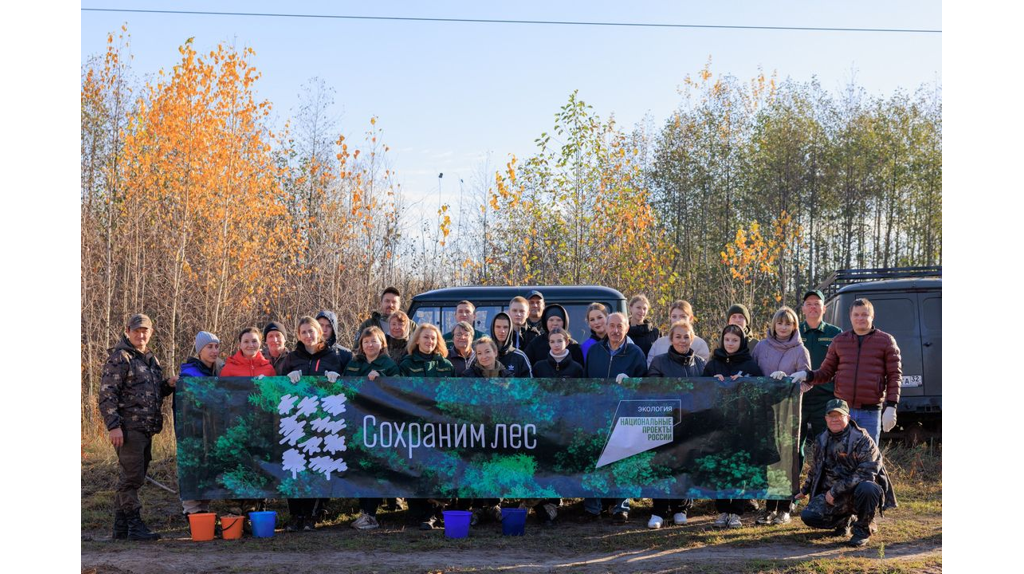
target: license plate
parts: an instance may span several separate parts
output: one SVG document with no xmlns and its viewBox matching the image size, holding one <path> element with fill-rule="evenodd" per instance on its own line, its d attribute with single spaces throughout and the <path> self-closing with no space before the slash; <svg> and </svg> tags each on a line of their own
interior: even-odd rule
<svg viewBox="0 0 1024 574">
<path fill-rule="evenodd" d="M 902 376 L 902 387 L 906 388 L 913 387 L 920 387 L 923 383 L 923 379 L 922 375 L 913 375 L 909 376 Z"/>
</svg>

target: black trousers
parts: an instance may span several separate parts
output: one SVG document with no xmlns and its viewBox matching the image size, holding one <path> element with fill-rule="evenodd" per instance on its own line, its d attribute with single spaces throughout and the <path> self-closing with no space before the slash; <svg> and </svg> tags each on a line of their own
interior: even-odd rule
<svg viewBox="0 0 1024 574">
<path fill-rule="evenodd" d="M 875 482 L 860 482 L 855 488 L 852 495 L 846 495 L 839 498 L 834 505 L 827 505 L 824 493 L 814 496 L 801 514 L 801 518 L 806 525 L 813 528 L 830 529 L 843 525 L 852 515 L 856 515 L 857 519 L 853 525 L 854 530 L 862 534 L 869 534 L 871 526 L 883 495 L 881 487 Z"/>
<path fill-rule="evenodd" d="M 302 517 L 307 519 L 312 518 L 320 518 L 318 516 L 324 507 L 325 499 L 315 498 L 309 498 L 293 499 L 287 499 L 289 514 L 293 517 Z"/>
<path fill-rule="evenodd" d="M 116 487 L 115 498 L 115 508 L 129 514 L 142 508 L 138 495 L 139 489 L 143 486 L 152 456 L 152 440 L 150 435 L 135 430 L 126 430 L 122 428 L 124 437 L 122 446 L 116 448 L 120 470 L 119 479 Z"/>
<path fill-rule="evenodd" d="M 664 518 L 670 518 L 674 513 L 679 512 L 688 513 L 693 504 L 693 499 L 652 499 L 652 514 Z"/>
<path fill-rule="evenodd" d="M 790 513 L 792 502 L 791 500 L 772 500 L 770 499 L 766 501 L 765 507 L 767 511 L 776 512 L 781 512 Z"/>
<path fill-rule="evenodd" d="M 409 509 L 409 519 L 414 522 L 418 523 L 426 521 L 433 517 L 440 518 L 442 517 L 441 511 L 451 502 L 444 503 L 444 501 L 436 501 L 432 499 L 416 498 L 406 498 Z"/>
<path fill-rule="evenodd" d="M 378 509 L 383 502 L 384 499 L 380 498 L 360 498 L 358 501 L 361 512 L 371 516 L 376 516 Z"/>
<path fill-rule="evenodd" d="M 720 513 L 725 513 L 741 515 L 746 512 L 756 511 L 758 507 L 757 501 L 752 499 L 715 499 L 715 510 Z"/>
</svg>

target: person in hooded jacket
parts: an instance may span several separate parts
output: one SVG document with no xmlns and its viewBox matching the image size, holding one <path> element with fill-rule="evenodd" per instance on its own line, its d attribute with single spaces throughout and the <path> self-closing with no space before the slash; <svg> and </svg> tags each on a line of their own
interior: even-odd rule
<svg viewBox="0 0 1024 574">
<path fill-rule="evenodd" d="M 571 339 L 566 331 L 558 326 L 547 332 L 548 345 L 550 349 L 548 356 L 534 364 L 532 370 L 534 378 L 584 378 L 584 371 L 582 365 L 573 359 L 568 349 L 568 344 Z"/>
<path fill-rule="evenodd" d="M 226 360 L 219 376 L 228 377 L 238 376 L 240 377 L 275 376 L 276 372 L 271 362 L 265 358 L 260 350 L 261 343 L 259 330 L 254 327 L 250 327 L 241 331 L 239 335 L 239 348 L 237 352 Z"/>
<path fill-rule="evenodd" d="M 463 321 L 456 324 L 452 331 L 452 340 L 448 345 L 448 359 L 454 367 L 457 376 L 462 376 L 468 368 L 474 357 L 473 350 L 474 329 L 470 323 Z"/>
<path fill-rule="evenodd" d="M 545 334 L 559 327 L 569 333 L 569 315 L 561 304 L 551 304 L 544 308 L 542 320 Z M 535 338 L 527 347 L 525 353 L 531 365 L 546 358 L 550 351 L 546 336 L 542 335 Z M 580 344 L 570 338 L 567 348 L 574 361 L 582 365 L 585 361 Z"/>
<path fill-rule="evenodd" d="M 606 326 L 608 314 L 608 309 L 604 304 L 595 302 L 588 306 L 586 316 L 591 333 L 589 338 L 580 345 L 585 361 L 589 350 L 592 346 L 606 340 Z"/>
<path fill-rule="evenodd" d="M 337 336 L 338 331 L 337 326 L 337 315 L 332 311 L 326 310 L 322 310 L 315 316 L 316 320 L 320 323 L 327 346 L 337 348 L 345 359 L 346 362 L 351 359 L 353 355 L 351 350 L 341 344 Z"/>
<path fill-rule="evenodd" d="M 297 383 L 302 376 L 324 376 L 333 384 L 346 368 L 351 357 L 351 352 L 327 343 L 320 321 L 305 315 L 299 321 L 297 327 L 297 335 L 299 342 L 296 347 L 278 366 L 276 374 L 288 376 L 292 383 Z M 290 520 L 285 529 L 292 532 L 315 530 L 317 520 L 324 511 L 324 500 L 317 498 L 307 499 L 288 499 Z"/>
<path fill-rule="evenodd" d="M 201 331 L 196 334 L 194 344 L 195 356 L 191 357 L 179 367 L 179 377 L 215 377 L 220 375 L 225 362 L 219 358 L 221 342 L 217 336 L 207 331 Z M 210 500 L 188 500 L 182 499 L 182 508 L 187 522 L 189 514 L 209 512 Z"/>
<path fill-rule="evenodd" d="M 660 336 L 660 330 L 649 320 L 650 302 L 645 295 L 640 294 L 631 298 L 628 305 L 630 325 L 627 335 L 643 352 L 646 358 L 653 344 Z"/>
<path fill-rule="evenodd" d="M 387 343 L 384 333 L 376 325 L 364 329 L 356 341 L 356 352 L 353 359 L 348 364 L 343 374 L 346 377 L 365 377 L 372 381 L 382 376 L 389 377 L 399 375 L 398 365 L 391 359 L 387 352 Z M 359 498 L 358 502 L 361 512 L 351 525 L 354 529 L 365 530 L 378 528 L 379 524 L 376 517 L 379 508 L 383 502 L 383 498 Z"/>
<path fill-rule="evenodd" d="M 744 329 L 736 324 L 729 324 L 722 331 L 719 347 L 715 349 L 711 359 L 704 368 L 703 376 L 714 377 L 723 382 L 727 376 L 733 380 L 746 376 L 763 376 L 762 372 L 752 357 L 748 346 Z M 757 511 L 757 504 L 756 500 L 738 499 L 715 499 L 715 510 L 720 513 L 713 526 L 720 528 L 738 528 L 742 526 L 741 515 L 748 511 Z"/>
<path fill-rule="evenodd" d="M 773 379 L 781 379 L 792 373 L 810 368 L 810 356 L 801 339 L 798 327 L 799 323 L 795 311 L 786 305 L 777 311 L 773 317 L 768 337 L 758 342 L 752 355 L 763 373 L 769 373 Z M 778 525 L 790 523 L 791 500 L 767 500 L 764 511 L 756 520 L 756 524 L 769 525 Z"/>
<path fill-rule="evenodd" d="M 263 328 L 263 338 L 264 344 L 261 351 L 265 359 L 269 361 L 276 371 L 278 366 L 284 358 L 288 355 L 289 351 L 287 347 L 287 331 L 283 324 L 275 321 L 271 321 Z"/>
<path fill-rule="evenodd" d="M 666 353 L 656 356 L 652 362 L 647 374 L 648 377 L 690 378 L 702 376 L 706 363 L 692 348 L 692 344 L 696 337 L 692 325 L 685 321 L 678 321 L 670 327 L 668 335 L 671 345 Z M 661 528 L 664 523 L 665 517 L 672 516 L 674 524 L 681 525 L 687 523 L 687 514 L 694 503 L 691 499 L 653 499 L 652 515 L 648 523 L 648 528 L 655 529 Z"/>
<path fill-rule="evenodd" d="M 454 367 L 447 359 L 447 348 L 443 342 L 443 335 L 437 326 L 427 323 L 421 323 L 415 330 L 410 338 L 407 348 L 407 354 L 399 365 L 400 375 L 410 377 L 455 377 Z M 446 503 L 434 499 L 408 498 L 409 514 L 413 521 L 418 521 L 420 530 L 433 530 L 437 524 Z"/>
<path fill-rule="evenodd" d="M 498 361 L 515 377 L 527 378 L 532 376 L 531 364 L 527 356 L 522 350 L 515 348 L 513 343 L 512 322 L 510 316 L 504 312 L 498 312 L 492 320 L 490 334 L 498 348 Z"/>
</svg>

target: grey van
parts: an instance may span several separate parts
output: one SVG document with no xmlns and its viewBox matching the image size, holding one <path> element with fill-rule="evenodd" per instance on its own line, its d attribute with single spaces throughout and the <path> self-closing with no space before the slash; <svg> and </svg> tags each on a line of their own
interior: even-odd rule
<svg viewBox="0 0 1024 574">
<path fill-rule="evenodd" d="M 408 313 L 411 319 L 418 324 L 424 322 L 436 325 L 446 334 L 454 328 L 454 315 L 458 301 L 467 300 L 473 303 L 477 309 L 474 329 L 489 334 L 491 322 L 496 314 L 503 311 L 507 313 L 509 303 L 516 295 L 525 297 L 533 290 L 541 291 L 546 304 L 558 303 L 565 307 L 569 316 L 570 335 L 580 343 L 590 337 L 590 330 L 586 318 L 587 306 L 595 302 L 603 303 L 612 312 L 626 312 L 626 300 L 620 292 L 608 287 L 587 285 L 589 286 L 491 286 L 483 287 L 473 286 L 444 288 L 421 293 L 413 297 Z"/>
<path fill-rule="evenodd" d="M 942 278 L 938 277 L 880 280 L 850 284 L 827 295 L 827 308 L 824 319 L 846 331 L 852 328 L 849 317 L 850 308 L 856 298 L 866 298 L 872 302 L 875 313 L 874 324 L 877 328 L 894 335 L 901 352 L 903 378 L 898 412 L 919 415 L 940 415 L 942 404 Z"/>
</svg>

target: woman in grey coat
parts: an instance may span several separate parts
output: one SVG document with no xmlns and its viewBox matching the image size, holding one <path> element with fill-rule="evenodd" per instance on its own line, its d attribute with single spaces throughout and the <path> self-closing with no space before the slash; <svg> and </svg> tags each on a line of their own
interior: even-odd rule
<svg viewBox="0 0 1024 574">
<path fill-rule="evenodd" d="M 753 357 L 762 371 L 777 380 L 810 367 L 810 354 L 801 341 L 796 313 L 793 309 L 785 306 L 777 311 L 773 317 L 769 332 L 769 337 L 758 342 L 753 351 Z M 768 500 L 762 513 L 756 520 L 757 524 L 770 525 L 777 525 L 789 523 L 791 502 L 787 500 Z"/>
</svg>

